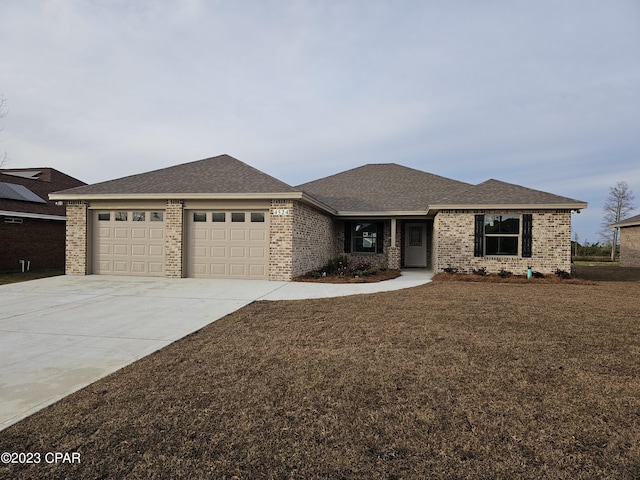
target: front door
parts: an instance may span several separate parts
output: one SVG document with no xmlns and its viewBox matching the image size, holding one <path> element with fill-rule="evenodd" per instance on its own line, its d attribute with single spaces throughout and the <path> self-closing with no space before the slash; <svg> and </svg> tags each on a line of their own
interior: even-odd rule
<svg viewBox="0 0 640 480">
<path fill-rule="evenodd" d="M 426 223 L 405 223 L 404 239 L 405 257 L 404 262 L 404 266 L 409 267 L 427 267 L 427 255 L 426 232 Z"/>
</svg>

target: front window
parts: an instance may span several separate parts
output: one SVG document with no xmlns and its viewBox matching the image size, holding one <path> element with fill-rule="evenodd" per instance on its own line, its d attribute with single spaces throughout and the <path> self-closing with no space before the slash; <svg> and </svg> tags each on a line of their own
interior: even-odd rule
<svg viewBox="0 0 640 480">
<path fill-rule="evenodd" d="M 358 253 L 379 253 L 382 241 L 382 230 L 380 222 L 360 222 L 356 221 L 349 223 L 348 232 L 350 236 L 347 247 L 351 252 Z"/>
<path fill-rule="evenodd" d="M 484 219 L 484 255 L 491 256 L 495 255 L 518 256 L 518 248 L 520 241 L 520 217 L 516 215 L 486 215 Z"/>
</svg>

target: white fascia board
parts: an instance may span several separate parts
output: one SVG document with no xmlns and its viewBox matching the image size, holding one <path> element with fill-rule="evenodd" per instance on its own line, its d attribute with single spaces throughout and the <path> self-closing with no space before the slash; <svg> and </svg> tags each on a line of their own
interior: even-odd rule
<svg viewBox="0 0 640 480">
<path fill-rule="evenodd" d="M 53 215 L 43 214 L 30 213 L 26 212 L 4 211 L 0 210 L 0 215 L 13 217 L 24 218 L 30 218 L 48 220 L 66 221 L 66 216 Z"/>
<path fill-rule="evenodd" d="M 485 204 L 481 205 L 477 204 L 462 204 L 456 205 L 452 204 L 432 205 L 428 206 L 430 211 L 451 210 L 579 210 L 587 208 L 588 204 L 585 202 L 575 202 L 577 203 L 557 204 Z"/>
<path fill-rule="evenodd" d="M 427 216 L 428 210 L 424 210 L 416 211 L 385 211 L 371 212 L 349 211 L 338 211 L 335 216 L 342 217 L 378 217 L 383 218 L 396 217 L 422 217 Z"/>
<path fill-rule="evenodd" d="M 303 192 L 271 192 L 267 193 L 154 193 L 132 194 L 75 194 L 53 193 L 48 195 L 51 200 L 76 201 L 109 200 L 118 200 L 122 201 L 137 200 L 259 200 L 270 200 L 274 199 L 291 200 L 300 200 L 312 205 L 333 215 L 337 214 L 335 210 Z"/>
</svg>

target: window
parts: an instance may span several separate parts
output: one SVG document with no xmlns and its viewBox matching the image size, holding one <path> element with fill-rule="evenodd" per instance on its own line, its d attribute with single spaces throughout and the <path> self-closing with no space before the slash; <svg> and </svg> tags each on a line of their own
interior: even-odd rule
<svg viewBox="0 0 640 480">
<path fill-rule="evenodd" d="M 127 221 L 128 216 L 126 211 L 117 211 L 119 212 L 115 212 L 115 221 Z"/>
<path fill-rule="evenodd" d="M 224 223 L 226 220 L 226 213 L 224 212 L 214 212 L 212 215 L 212 221 L 215 222 L 219 222 Z"/>
<path fill-rule="evenodd" d="M 485 247 L 484 249 L 485 255 L 509 255 L 513 256 L 518 255 L 518 250 L 520 227 L 520 220 L 519 216 L 507 215 L 486 215 L 484 221 Z"/>
<path fill-rule="evenodd" d="M 159 211 L 153 211 L 151 212 L 150 213 L 150 221 L 155 222 L 162 222 L 163 220 L 163 213 L 165 212 Z"/>
<path fill-rule="evenodd" d="M 514 256 L 531 257 L 532 251 L 532 214 L 516 215 L 510 214 L 508 215 L 475 215 L 475 233 L 474 256 Z M 521 244 L 521 252 L 518 251 Z M 522 231 L 520 227 L 522 222 Z"/>
<path fill-rule="evenodd" d="M 144 222 L 146 217 L 146 212 L 140 211 L 134 211 L 132 216 L 132 220 L 135 222 L 139 222 L 140 221 Z"/>
<path fill-rule="evenodd" d="M 98 221 L 110 221 L 110 213 L 108 212 L 104 212 L 106 213 L 98 213 Z"/>
<path fill-rule="evenodd" d="M 245 214 L 244 212 L 241 212 L 237 213 L 232 213 L 232 219 L 231 217 L 232 222 L 245 222 Z"/>
<path fill-rule="evenodd" d="M 264 222 L 265 220 L 265 216 L 263 212 L 252 212 L 251 215 L 251 222 L 257 223 Z"/>
<path fill-rule="evenodd" d="M 383 222 L 365 222 L 354 221 L 350 222 L 345 222 L 345 253 L 355 252 L 362 253 L 383 253 Z"/>
<path fill-rule="evenodd" d="M 9 224 L 22 224 L 23 222 L 23 218 L 13 217 L 4 217 L 4 223 Z"/>
<path fill-rule="evenodd" d="M 196 222 L 206 222 L 206 213 L 202 212 L 194 212 L 193 215 L 193 221 Z"/>
</svg>

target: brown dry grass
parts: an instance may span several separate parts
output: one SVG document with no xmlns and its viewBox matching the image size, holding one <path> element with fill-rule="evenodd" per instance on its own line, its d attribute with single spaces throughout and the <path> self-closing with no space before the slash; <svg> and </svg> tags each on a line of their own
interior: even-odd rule
<svg viewBox="0 0 640 480">
<path fill-rule="evenodd" d="M 12 478 L 67 478 L 416 479 L 420 478 L 631 479 L 640 477 L 640 271 L 592 270 L 579 268 L 579 278 L 599 280 L 590 284 L 509 284 L 454 282 L 436 282 L 417 288 L 374 295 L 290 302 L 257 302 L 104 379 L 0 433 L 0 451 L 79 451 L 82 459 L 81 465 L 0 466 L 0 474 Z"/>
</svg>

